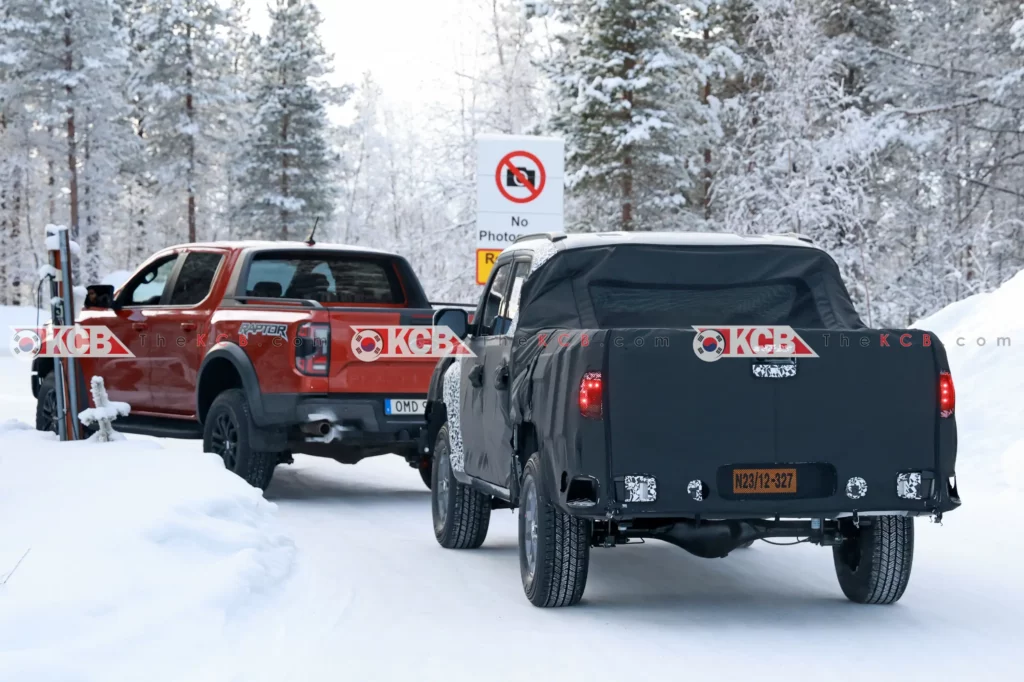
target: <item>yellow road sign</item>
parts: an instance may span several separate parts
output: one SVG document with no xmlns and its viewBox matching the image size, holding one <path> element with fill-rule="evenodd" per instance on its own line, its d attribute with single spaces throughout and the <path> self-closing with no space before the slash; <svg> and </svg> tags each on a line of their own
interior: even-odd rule
<svg viewBox="0 0 1024 682">
<path fill-rule="evenodd" d="M 486 284 L 491 272 L 498 257 L 502 252 L 502 250 L 476 249 L 476 281 L 478 285 Z"/>
</svg>

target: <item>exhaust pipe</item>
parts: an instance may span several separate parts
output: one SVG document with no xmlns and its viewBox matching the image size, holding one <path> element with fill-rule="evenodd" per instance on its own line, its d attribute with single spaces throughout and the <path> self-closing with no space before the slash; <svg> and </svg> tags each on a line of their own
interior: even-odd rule
<svg viewBox="0 0 1024 682">
<path fill-rule="evenodd" d="M 300 426 L 301 431 L 306 434 L 316 436 L 326 436 L 331 433 L 332 425 L 327 419 L 318 421 L 306 423 Z"/>
</svg>

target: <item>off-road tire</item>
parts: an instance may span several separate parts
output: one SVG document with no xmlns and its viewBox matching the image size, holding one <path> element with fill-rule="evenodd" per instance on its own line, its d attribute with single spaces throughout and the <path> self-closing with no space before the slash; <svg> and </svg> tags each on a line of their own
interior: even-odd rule
<svg viewBox="0 0 1024 682">
<path fill-rule="evenodd" d="M 230 389 L 221 393 L 213 402 L 204 421 L 204 451 L 221 455 L 226 467 L 254 487 L 264 490 L 269 486 L 275 469 L 280 459 L 280 453 L 268 451 L 254 450 L 250 447 L 250 431 L 252 424 L 251 412 L 243 391 L 239 389 Z M 233 439 L 234 447 L 227 451 L 221 444 L 225 422 L 221 420 L 226 420 L 234 426 Z"/>
<path fill-rule="evenodd" d="M 438 434 L 434 450 L 431 486 L 431 504 L 435 537 L 441 546 L 450 549 L 476 549 L 482 545 L 487 535 L 491 513 L 491 501 L 490 497 L 455 479 L 450 460 L 449 426 L 445 424 Z"/>
<path fill-rule="evenodd" d="M 833 548 L 835 568 L 841 589 L 850 601 L 863 604 L 893 604 L 902 597 L 907 587 L 911 572 L 914 548 L 914 518 L 907 516 L 878 516 L 862 523 L 860 529 L 845 521 L 841 529 L 847 534 L 842 543 Z"/>
<path fill-rule="evenodd" d="M 548 495 L 549 488 L 544 483 L 539 453 L 535 453 L 529 459 L 524 469 L 519 511 L 519 548 L 521 575 L 525 594 L 533 605 L 546 608 L 572 606 L 580 602 L 584 592 L 588 575 L 592 529 L 590 521 L 574 517 L 558 509 Z M 534 572 L 530 574 L 527 550 L 527 522 L 528 496 L 532 488 L 536 494 L 536 555 Z"/>
<path fill-rule="evenodd" d="M 37 399 L 35 426 L 37 431 L 59 433 L 56 399 L 56 385 L 54 372 L 50 372 L 40 382 Z"/>
</svg>

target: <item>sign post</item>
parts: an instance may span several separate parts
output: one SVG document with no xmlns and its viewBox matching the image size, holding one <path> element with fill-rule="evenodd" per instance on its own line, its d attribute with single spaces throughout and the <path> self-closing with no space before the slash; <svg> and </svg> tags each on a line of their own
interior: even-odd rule
<svg viewBox="0 0 1024 682">
<path fill-rule="evenodd" d="M 55 239 L 56 245 L 47 238 L 47 243 L 51 268 L 58 273 L 58 277 L 51 279 L 51 322 L 54 327 L 65 326 L 69 327 L 75 324 L 74 314 L 72 268 L 71 264 L 72 252 L 68 230 L 63 227 L 48 228 L 48 233 Z M 78 422 L 79 409 L 78 363 L 72 354 L 65 358 L 55 358 L 54 367 L 59 436 L 60 440 L 77 440 L 81 437 Z"/>
<path fill-rule="evenodd" d="M 564 231 L 564 140 L 532 136 L 478 135 L 476 273 L 476 282 L 481 285 L 486 283 L 498 255 L 519 237 L 533 233 Z"/>
</svg>

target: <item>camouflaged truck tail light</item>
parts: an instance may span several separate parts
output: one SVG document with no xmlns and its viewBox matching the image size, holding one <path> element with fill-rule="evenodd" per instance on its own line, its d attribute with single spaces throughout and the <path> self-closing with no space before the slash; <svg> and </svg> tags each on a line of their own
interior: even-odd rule
<svg viewBox="0 0 1024 682">
<path fill-rule="evenodd" d="M 586 372 L 581 380 L 578 395 L 578 400 L 580 412 L 583 417 L 593 419 L 603 419 L 603 394 L 604 390 L 602 373 L 598 372 Z"/>
<path fill-rule="evenodd" d="M 954 384 L 950 372 L 945 371 L 940 373 L 939 380 L 939 407 L 941 418 L 947 418 L 953 415 L 956 401 Z"/>
</svg>

